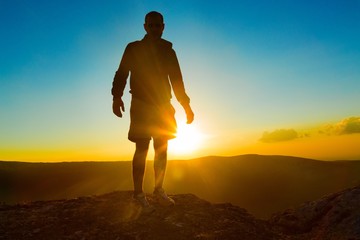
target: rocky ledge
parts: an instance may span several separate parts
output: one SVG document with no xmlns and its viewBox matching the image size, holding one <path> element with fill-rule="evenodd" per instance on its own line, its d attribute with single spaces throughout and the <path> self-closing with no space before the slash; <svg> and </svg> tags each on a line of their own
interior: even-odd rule
<svg viewBox="0 0 360 240">
<path fill-rule="evenodd" d="M 148 195 L 150 203 L 154 205 L 154 211 L 150 212 L 145 211 L 131 199 L 131 192 L 115 192 L 98 196 L 82 197 L 74 199 L 25 203 L 14 205 L 0 205 L 0 239 L 130 239 L 147 239 L 151 240 L 168 239 L 180 240 L 201 239 L 240 239 L 244 240 L 291 239 L 345 239 L 360 240 L 360 187 L 355 187 L 323 198 L 317 201 L 307 203 L 295 209 L 291 209 L 273 215 L 271 219 L 267 221 L 254 218 L 246 210 L 228 203 L 222 204 L 212 204 L 191 194 L 182 194 L 170 196 L 176 201 L 176 205 L 172 207 L 160 207 L 154 200 L 152 194 Z"/>
</svg>

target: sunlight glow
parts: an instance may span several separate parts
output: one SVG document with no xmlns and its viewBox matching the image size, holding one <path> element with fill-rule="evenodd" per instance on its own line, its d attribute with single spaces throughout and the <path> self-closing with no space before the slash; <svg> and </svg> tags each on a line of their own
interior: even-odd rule
<svg viewBox="0 0 360 240">
<path fill-rule="evenodd" d="M 204 136 L 195 125 L 191 124 L 192 125 L 185 124 L 179 124 L 178 126 L 178 130 L 177 137 L 173 140 L 169 141 L 169 150 L 174 153 L 178 153 L 182 154 L 186 153 L 190 153 L 200 148 L 203 142 L 204 138 Z"/>
</svg>

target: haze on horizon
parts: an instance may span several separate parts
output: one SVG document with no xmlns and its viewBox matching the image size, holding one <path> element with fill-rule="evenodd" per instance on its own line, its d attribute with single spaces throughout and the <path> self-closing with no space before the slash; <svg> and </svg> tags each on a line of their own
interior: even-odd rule
<svg viewBox="0 0 360 240">
<path fill-rule="evenodd" d="M 280 0 L 272 3 L 264 0 L 254 1 L 189 1 L 170 2 L 162 0 L 156 2 L 138 1 L 50 1 L 39 0 L 30 2 L 22 0 L 10 1 L 5 0 L 0 3 L 0 52 L 0 160 L 40 161 L 93 160 L 130 160 L 135 147 L 127 139 L 130 94 L 125 90 L 125 118 L 120 120 L 113 115 L 111 109 L 112 98 L 110 91 L 113 78 L 126 44 L 142 38 L 144 34 L 142 26 L 145 14 L 153 9 L 162 12 L 165 18 L 164 38 L 172 42 L 179 58 L 186 86 L 195 114 L 193 130 L 183 130 L 185 139 L 198 139 L 190 145 L 194 148 L 176 149 L 175 141 L 170 148 L 169 159 L 187 159 L 210 155 L 268 154 L 287 155 L 327 160 L 360 159 L 360 115 L 359 111 L 360 93 L 360 1 L 303 1 L 297 2 Z M 179 125 L 186 120 L 182 110 L 174 99 Z"/>
</svg>

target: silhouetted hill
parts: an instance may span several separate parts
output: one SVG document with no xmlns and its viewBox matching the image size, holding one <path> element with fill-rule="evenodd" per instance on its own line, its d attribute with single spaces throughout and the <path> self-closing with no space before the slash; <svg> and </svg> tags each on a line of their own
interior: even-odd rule
<svg viewBox="0 0 360 240">
<path fill-rule="evenodd" d="M 138 204 L 132 200 L 130 191 L 119 191 L 97 196 L 83 197 L 73 199 L 35 202 L 13 205 L 0 205 L 0 238 L 6 240 L 39 239 L 97 239 L 156 240 L 166 239 L 181 240 L 197 239 L 256 240 L 310 240 L 314 239 L 329 240 L 360 240 L 360 226 L 359 222 L 360 208 L 360 187 L 355 187 L 322 198 L 316 201 L 306 203 L 299 207 L 275 214 L 269 221 L 259 220 L 248 214 L 246 210 L 228 203 L 218 204 L 212 204 L 191 194 L 180 194 L 171 196 L 176 201 L 176 205 L 172 207 L 160 207 L 149 193 L 149 201 L 154 207 L 154 211 L 144 211 Z"/>
<path fill-rule="evenodd" d="M 203 199 L 213 202 L 229 202 L 247 209 L 251 214 L 261 218 L 268 218 L 272 213 L 296 206 L 306 201 L 311 201 L 346 188 L 355 186 L 360 184 L 360 161 L 334 161 L 330 162 L 299 158 L 282 156 L 243 155 L 231 157 L 208 157 L 184 161 L 169 161 L 165 187 L 168 193 L 175 194 L 193 193 Z M 0 162 L 0 201 L 9 203 L 70 198 L 132 189 L 131 174 L 131 162 L 82 162 L 60 163 L 36 163 Z M 153 178 L 152 161 L 148 161 L 144 187 L 147 192 L 152 192 Z"/>
</svg>

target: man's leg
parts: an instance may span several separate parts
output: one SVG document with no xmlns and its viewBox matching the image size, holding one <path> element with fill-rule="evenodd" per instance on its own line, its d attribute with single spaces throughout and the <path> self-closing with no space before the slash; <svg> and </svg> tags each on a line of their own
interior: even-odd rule
<svg viewBox="0 0 360 240">
<path fill-rule="evenodd" d="M 134 194 L 135 196 L 141 193 L 143 193 L 143 181 L 145 170 L 146 159 L 148 151 L 149 145 L 150 140 L 144 139 L 142 140 L 136 141 L 136 148 L 132 164 L 133 169 L 132 170 L 133 174 Z"/>
<path fill-rule="evenodd" d="M 155 158 L 154 161 L 155 183 L 155 187 L 154 194 L 157 199 L 161 205 L 166 206 L 171 206 L 175 204 L 174 200 L 168 197 L 166 194 L 163 189 L 163 185 L 166 168 L 167 160 L 167 149 L 168 143 L 167 139 L 162 139 L 158 138 L 160 139 L 154 139 Z"/>
<path fill-rule="evenodd" d="M 162 189 L 165 174 L 167 162 L 167 151 L 168 141 L 167 139 L 157 138 L 158 139 L 154 139 L 154 145 L 155 153 L 154 162 L 155 182 L 155 190 L 158 189 Z"/>
</svg>

